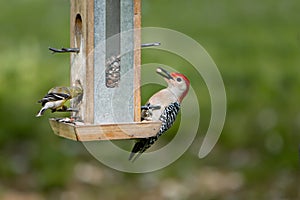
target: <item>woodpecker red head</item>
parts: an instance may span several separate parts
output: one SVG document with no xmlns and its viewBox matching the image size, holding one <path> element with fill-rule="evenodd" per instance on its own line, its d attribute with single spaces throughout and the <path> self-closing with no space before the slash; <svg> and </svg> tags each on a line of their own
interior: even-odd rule
<svg viewBox="0 0 300 200">
<path fill-rule="evenodd" d="M 142 114 L 143 120 L 148 121 L 156 121 L 160 120 L 162 123 L 160 129 L 156 135 L 152 137 L 141 139 L 135 144 L 130 155 L 129 160 L 135 160 L 144 152 L 166 131 L 172 126 L 180 109 L 180 105 L 182 101 L 187 94 L 189 89 L 190 83 L 187 77 L 180 73 L 174 72 L 170 73 L 164 69 L 159 67 L 156 72 L 164 78 L 168 85 L 168 87 L 161 90 L 154 94 L 148 101 L 145 107 L 149 109 L 142 110 Z M 139 154 L 135 156 L 136 152 Z"/>
<path fill-rule="evenodd" d="M 190 84 L 190 82 L 186 76 L 180 73 L 174 72 L 170 73 L 164 69 L 159 67 L 156 71 L 159 75 L 163 76 L 165 80 L 168 84 L 168 88 L 174 95 L 178 97 L 178 101 L 181 103 L 183 99 L 186 95 L 188 92 Z"/>
</svg>

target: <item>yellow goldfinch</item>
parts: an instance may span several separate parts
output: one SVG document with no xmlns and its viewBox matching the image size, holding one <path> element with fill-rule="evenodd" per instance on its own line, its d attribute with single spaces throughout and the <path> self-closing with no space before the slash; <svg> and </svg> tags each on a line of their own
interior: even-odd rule
<svg viewBox="0 0 300 200">
<path fill-rule="evenodd" d="M 68 111 L 68 108 L 64 105 L 67 101 L 71 99 L 79 96 L 83 94 L 83 91 L 81 87 L 74 86 L 70 87 L 58 86 L 60 87 L 55 87 L 49 90 L 47 94 L 42 99 L 37 102 L 41 103 L 43 107 L 41 109 L 36 116 L 37 117 L 38 117 L 42 116 L 44 112 L 48 109 L 51 109 L 52 112 L 59 111 Z"/>
</svg>

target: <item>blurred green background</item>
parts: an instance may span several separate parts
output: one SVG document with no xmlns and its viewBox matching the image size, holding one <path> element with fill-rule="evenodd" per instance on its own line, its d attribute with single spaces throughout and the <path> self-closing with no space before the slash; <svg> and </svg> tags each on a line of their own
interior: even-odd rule
<svg viewBox="0 0 300 200">
<path fill-rule="evenodd" d="M 143 0 L 143 26 L 165 27 L 184 33 L 199 42 L 208 52 L 216 63 L 223 77 L 227 93 L 228 107 L 226 123 L 220 139 L 208 157 L 200 160 L 197 156 L 199 145 L 207 128 L 210 116 L 209 96 L 204 83 L 192 85 L 200 91 L 201 122 L 198 137 L 186 153 L 173 164 L 159 171 L 145 174 L 128 174 L 119 172 L 104 166 L 88 153 L 81 143 L 75 142 L 60 138 L 52 134 L 47 118 L 54 115 L 47 113 L 44 118 L 36 119 L 35 115 L 40 107 L 36 102 L 40 98 L 54 85 L 69 85 L 69 55 L 53 55 L 47 50 L 48 46 L 59 47 L 69 47 L 69 1 L 65 0 L 12 0 L 0 2 L 0 125 L 0 199 L 24 199 L 28 200 L 53 199 L 142 199 L 146 200 L 175 199 L 300 199 L 298 146 L 300 125 L 300 25 L 300 0 L 264 0 L 240 0 L 218 1 L 190 0 L 186 1 L 172 0 Z M 143 54 L 143 62 L 165 63 L 176 68 L 187 63 L 170 55 L 158 53 L 153 50 L 145 50 Z M 146 97 L 158 88 L 148 88 L 149 94 L 143 93 Z M 168 137 L 161 138 L 167 141 Z"/>
</svg>

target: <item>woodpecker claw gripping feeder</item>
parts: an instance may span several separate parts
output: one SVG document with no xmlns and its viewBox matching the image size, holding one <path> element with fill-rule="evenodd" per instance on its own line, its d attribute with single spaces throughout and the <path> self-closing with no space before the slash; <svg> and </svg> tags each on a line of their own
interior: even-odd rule
<svg viewBox="0 0 300 200">
<path fill-rule="evenodd" d="M 82 84 L 83 96 L 80 101 L 71 101 L 71 107 L 77 112 L 72 112 L 71 119 L 75 119 L 75 122 L 69 123 L 66 121 L 53 118 L 49 119 L 52 128 L 55 134 L 70 139 L 80 141 L 89 141 L 104 140 L 145 138 L 156 135 L 161 125 L 161 122 L 141 122 L 140 74 L 141 58 L 141 47 L 157 46 L 160 43 L 141 44 L 141 0 L 71 0 L 70 32 L 71 36 L 70 44 L 72 48 L 61 48 L 63 49 L 48 48 L 55 53 L 63 53 L 67 52 L 71 53 L 71 86 L 78 80 Z"/>
</svg>

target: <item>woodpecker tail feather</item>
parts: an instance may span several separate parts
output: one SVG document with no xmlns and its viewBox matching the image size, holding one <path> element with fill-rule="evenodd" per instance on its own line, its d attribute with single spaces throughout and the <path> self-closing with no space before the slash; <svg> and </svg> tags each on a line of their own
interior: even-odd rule
<svg viewBox="0 0 300 200">
<path fill-rule="evenodd" d="M 130 161 L 132 161 L 132 163 L 135 162 L 135 160 L 137 160 L 143 154 L 141 152 L 137 153 L 137 155 L 135 154 L 134 155 L 136 155 L 136 156 L 134 156 L 134 158 L 132 159 L 131 157 Z M 133 157 L 133 156 L 132 157 Z"/>
<path fill-rule="evenodd" d="M 136 142 L 133 148 L 129 157 L 129 160 L 132 160 L 133 163 L 136 159 L 138 155 L 139 158 L 138 154 L 133 160 L 133 158 L 136 154 L 137 153 L 141 152 L 144 148 L 147 142 L 148 138 L 144 139 L 142 139 Z"/>
<path fill-rule="evenodd" d="M 129 157 L 129 160 L 133 160 L 131 161 L 133 162 L 152 145 L 158 138 L 159 137 L 155 136 L 153 137 L 141 139 L 135 143 L 134 147 L 133 148 Z M 136 153 L 138 153 L 139 154 L 135 156 Z M 134 156 L 134 160 L 133 158 Z"/>
</svg>

